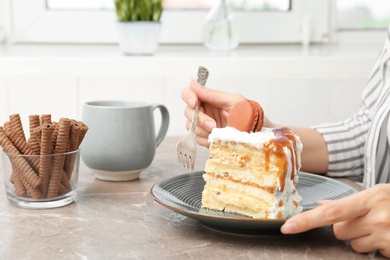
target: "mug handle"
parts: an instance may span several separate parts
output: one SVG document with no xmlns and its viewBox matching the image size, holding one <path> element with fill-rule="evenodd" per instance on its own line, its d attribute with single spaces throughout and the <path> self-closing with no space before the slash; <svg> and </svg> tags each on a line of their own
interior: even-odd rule
<svg viewBox="0 0 390 260">
<path fill-rule="evenodd" d="M 153 111 L 157 108 L 160 110 L 162 118 L 161 123 L 161 125 L 158 132 L 156 140 L 156 147 L 158 147 L 165 137 L 169 126 L 169 119 L 170 121 L 168 109 L 164 105 L 155 103 L 153 104 L 152 105 Z"/>
</svg>

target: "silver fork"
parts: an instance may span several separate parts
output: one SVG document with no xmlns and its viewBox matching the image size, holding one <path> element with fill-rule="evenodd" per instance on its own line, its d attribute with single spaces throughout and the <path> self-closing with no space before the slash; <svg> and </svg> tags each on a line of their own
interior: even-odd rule
<svg viewBox="0 0 390 260">
<path fill-rule="evenodd" d="M 190 128 L 187 134 L 180 138 L 177 144 L 176 149 L 177 154 L 179 162 L 186 168 L 194 172 L 194 167 L 196 156 L 196 143 L 195 136 L 196 138 L 195 131 L 197 122 L 199 107 L 199 102 L 195 109 L 194 109 Z M 203 86 L 204 86 L 208 78 L 209 72 L 205 67 L 199 66 L 198 73 L 197 82 Z"/>
</svg>

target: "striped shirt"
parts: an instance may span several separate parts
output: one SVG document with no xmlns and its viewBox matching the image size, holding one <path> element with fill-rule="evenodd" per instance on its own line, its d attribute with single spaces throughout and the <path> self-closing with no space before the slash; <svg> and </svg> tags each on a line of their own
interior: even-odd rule
<svg viewBox="0 0 390 260">
<path fill-rule="evenodd" d="M 380 182 L 389 183 L 390 162 L 389 145 L 387 134 L 390 131 L 387 129 L 390 125 L 388 121 L 390 106 L 390 65 L 390 39 L 389 34 L 382 49 L 367 80 L 366 87 L 362 94 L 362 103 L 357 112 L 347 119 L 340 122 L 314 126 L 322 135 L 326 141 L 329 154 L 329 163 L 327 175 L 333 177 L 348 177 L 359 181 L 364 180 L 364 187 L 370 187 Z"/>
</svg>

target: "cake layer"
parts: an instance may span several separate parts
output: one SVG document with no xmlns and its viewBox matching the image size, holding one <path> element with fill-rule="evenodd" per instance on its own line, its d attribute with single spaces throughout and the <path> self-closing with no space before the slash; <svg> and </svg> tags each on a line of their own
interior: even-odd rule
<svg viewBox="0 0 390 260">
<path fill-rule="evenodd" d="M 291 215 L 289 208 L 293 207 L 294 209 L 300 203 L 300 199 L 299 195 L 295 196 L 284 196 L 281 192 L 276 198 L 274 192 L 271 192 L 267 189 L 252 183 L 242 183 L 229 177 L 223 177 L 208 173 L 202 175 L 206 182 L 202 196 L 202 207 L 211 209 L 240 214 L 256 218 L 285 218 Z"/>
<path fill-rule="evenodd" d="M 265 202 L 265 206 L 269 207 L 273 206 L 275 197 L 274 196 L 274 192 L 270 191 L 266 188 L 261 187 L 255 184 L 248 182 L 243 183 L 239 181 L 233 180 L 231 178 L 227 177 L 216 176 L 210 173 L 206 173 L 202 176 L 206 182 L 205 188 L 214 188 L 223 193 L 232 192 L 243 194 L 250 196 L 259 201 Z M 247 205 L 250 206 L 252 205 Z"/>
<path fill-rule="evenodd" d="M 256 210 L 249 207 L 242 206 L 245 204 L 259 205 L 258 201 L 251 197 L 243 194 L 238 194 L 232 193 L 228 194 L 220 193 L 218 189 L 214 189 L 206 186 L 202 194 L 202 203 L 203 207 L 214 210 L 223 211 L 230 213 L 234 213 L 255 218 L 268 218 L 269 212 L 266 207 L 260 208 Z M 241 201 L 243 205 L 238 205 L 236 201 Z"/>
</svg>

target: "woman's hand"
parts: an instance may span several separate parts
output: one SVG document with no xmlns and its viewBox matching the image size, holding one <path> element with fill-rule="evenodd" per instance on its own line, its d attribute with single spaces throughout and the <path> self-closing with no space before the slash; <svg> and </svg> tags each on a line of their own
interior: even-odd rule
<svg viewBox="0 0 390 260">
<path fill-rule="evenodd" d="M 198 83 L 194 81 L 191 81 L 189 87 L 185 88 L 182 93 L 182 98 L 187 105 L 184 113 L 187 119 L 186 128 L 189 129 L 191 123 L 193 110 L 200 101 L 200 104 L 197 125 L 195 132 L 197 137 L 197 142 L 201 145 L 208 147 L 209 145 L 208 140 L 208 136 L 213 128 L 218 127 L 226 127 L 228 115 L 234 105 L 239 102 L 246 99 L 244 96 L 237 94 L 231 94 L 203 87 Z"/>
<path fill-rule="evenodd" d="M 304 212 L 288 219 L 281 229 L 282 233 L 287 234 L 293 234 L 303 232 L 318 227 L 333 224 L 333 230 L 336 237 L 341 240 L 349 240 L 353 249 L 357 252 L 362 253 L 377 250 L 386 257 L 390 257 L 390 184 L 380 184 L 349 197 L 338 200 L 319 202 L 319 207 L 315 209 Z"/>
</svg>

